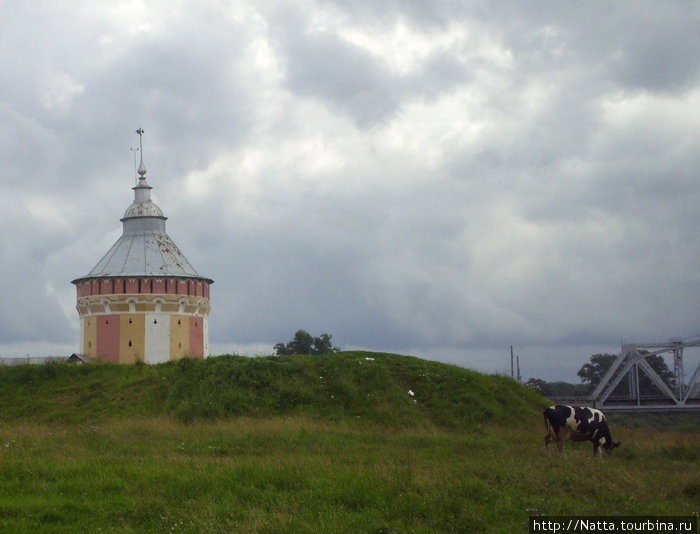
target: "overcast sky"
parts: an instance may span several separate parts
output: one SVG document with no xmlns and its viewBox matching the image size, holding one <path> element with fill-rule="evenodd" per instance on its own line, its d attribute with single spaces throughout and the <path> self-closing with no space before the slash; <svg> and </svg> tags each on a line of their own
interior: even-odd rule
<svg viewBox="0 0 700 534">
<path fill-rule="evenodd" d="M 78 349 L 79 324 L 72 279 L 87 274 L 121 234 L 120 218 L 133 199 L 135 129 L 145 129 L 143 154 L 154 199 L 168 217 L 167 232 L 202 276 L 213 278 L 210 338 L 212 353 L 269 354 L 277 341 L 289 341 L 297 329 L 332 334 L 335 345 L 415 355 L 489 372 L 510 372 L 510 344 L 520 358 L 523 377 L 576 380 L 576 372 L 594 352 L 619 352 L 621 342 L 663 341 L 700 335 L 700 4 L 693 2 L 315 1 L 2 1 L 0 32 L 0 274 L 4 283 L 0 311 L 0 356 L 68 354 Z"/>
</svg>

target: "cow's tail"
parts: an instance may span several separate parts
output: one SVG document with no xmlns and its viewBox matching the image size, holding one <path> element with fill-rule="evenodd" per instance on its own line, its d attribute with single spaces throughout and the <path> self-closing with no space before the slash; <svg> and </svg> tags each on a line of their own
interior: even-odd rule
<svg viewBox="0 0 700 534">
<path fill-rule="evenodd" d="M 544 422 L 546 431 L 550 432 L 551 424 L 550 419 L 549 417 L 553 411 L 551 407 L 547 408 L 543 411 Z"/>
<path fill-rule="evenodd" d="M 550 451 L 549 444 L 554 440 L 556 432 L 555 434 L 554 428 L 552 424 L 551 418 L 554 411 L 551 407 L 544 409 L 543 414 L 546 433 L 544 438 L 544 442 L 547 450 L 548 456 L 550 455 Z"/>
</svg>

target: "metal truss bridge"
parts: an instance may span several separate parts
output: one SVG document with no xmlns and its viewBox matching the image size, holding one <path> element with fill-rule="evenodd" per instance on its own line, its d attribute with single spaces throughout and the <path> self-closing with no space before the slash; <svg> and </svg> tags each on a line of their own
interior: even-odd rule
<svg viewBox="0 0 700 534">
<path fill-rule="evenodd" d="M 622 350 L 590 397 L 593 406 L 608 412 L 617 411 L 650 411 L 663 412 L 700 410 L 700 361 L 697 365 L 689 381 L 685 382 L 683 351 L 687 348 L 700 346 L 700 337 L 690 340 L 679 340 L 671 339 L 668 343 L 624 344 Z M 673 357 L 673 378 L 670 385 L 660 377 L 647 360 L 650 356 L 669 355 Z M 643 373 L 655 387 L 653 395 L 648 392 L 642 393 L 640 386 L 640 379 Z"/>
</svg>

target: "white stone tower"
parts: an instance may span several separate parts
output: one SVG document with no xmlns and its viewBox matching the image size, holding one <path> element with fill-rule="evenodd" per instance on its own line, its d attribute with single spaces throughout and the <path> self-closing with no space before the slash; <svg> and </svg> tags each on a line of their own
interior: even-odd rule
<svg viewBox="0 0 700 534">
<path fill-rule="evenodd" d="M 158 363 L 187 357 L 202 358 L 209 356 L 208 339 L 208 317 L 210 309 L 210 286 L 214 281 L 200 276 L 167 234 L 163 212 L 150 198 L 152 188 L 146 181 L 146 169 L 143 162 L 142 134 L 143 130 L 139 128 L 140 151 L 139 180 L 134 189 L 134 201 L 127 209 L 122 220 L 123 234 L 91 271 L 86 275 L 71 281 L 77 288 L 77 306 L 81 327 L 81 353 L 100 361 L 122 363 Z"/>
</svg>

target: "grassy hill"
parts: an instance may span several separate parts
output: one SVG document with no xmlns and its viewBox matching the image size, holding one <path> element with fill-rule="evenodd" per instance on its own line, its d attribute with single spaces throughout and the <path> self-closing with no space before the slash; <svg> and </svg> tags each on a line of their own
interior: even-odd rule
<svg viewBox="0 0 700 534">
<path fill-rule="evenodd" d="M 613 456 L 592 460 L 590 443 L 567 444 L 567 458 L 544 452 L 541 408 L 549 402 L 505 377 L 484 375 L 457 367 L 406 356 L 360 352 L 346 352 L 332 355 L 253 358 L 228 356 L 148 366 L 46 364 L 38 366 L 0 367 L 0 531 L 17 533 L 144 532 L 279 533 L 347 533 L 528 532 L 528 515 L 697 515 L 700 511 L 700 432 L 612 426 L 613 437 L 624 444 Z"/>
<path fill-rule="evenodd" d="M 384 425 L 420 425 L 433 424 L 448 428 L 458 428 L 468 424 L 491 422 L 501 424 L 514 423 L 525 413 L 536 411 L 543 403 L 542 398 L 503 376 L 488 376 L 459 367 L 407 356 L 362 352 L 343 352 L 319 356 L 305 355 L 251 358 L 238 356 L 223 356 L 200 360 L 187 359 L 153 366 L 87 365 L 50 364 L 0 367 L 0 420 L 19 419 L 40 422 L 63 421 L 91 421 L 149 416 L 173 416 L 184 423 L 244 415 L 258 417 L 301 414 L 325 420 L 338 420 L 349 417 Z"/>
</svg>

